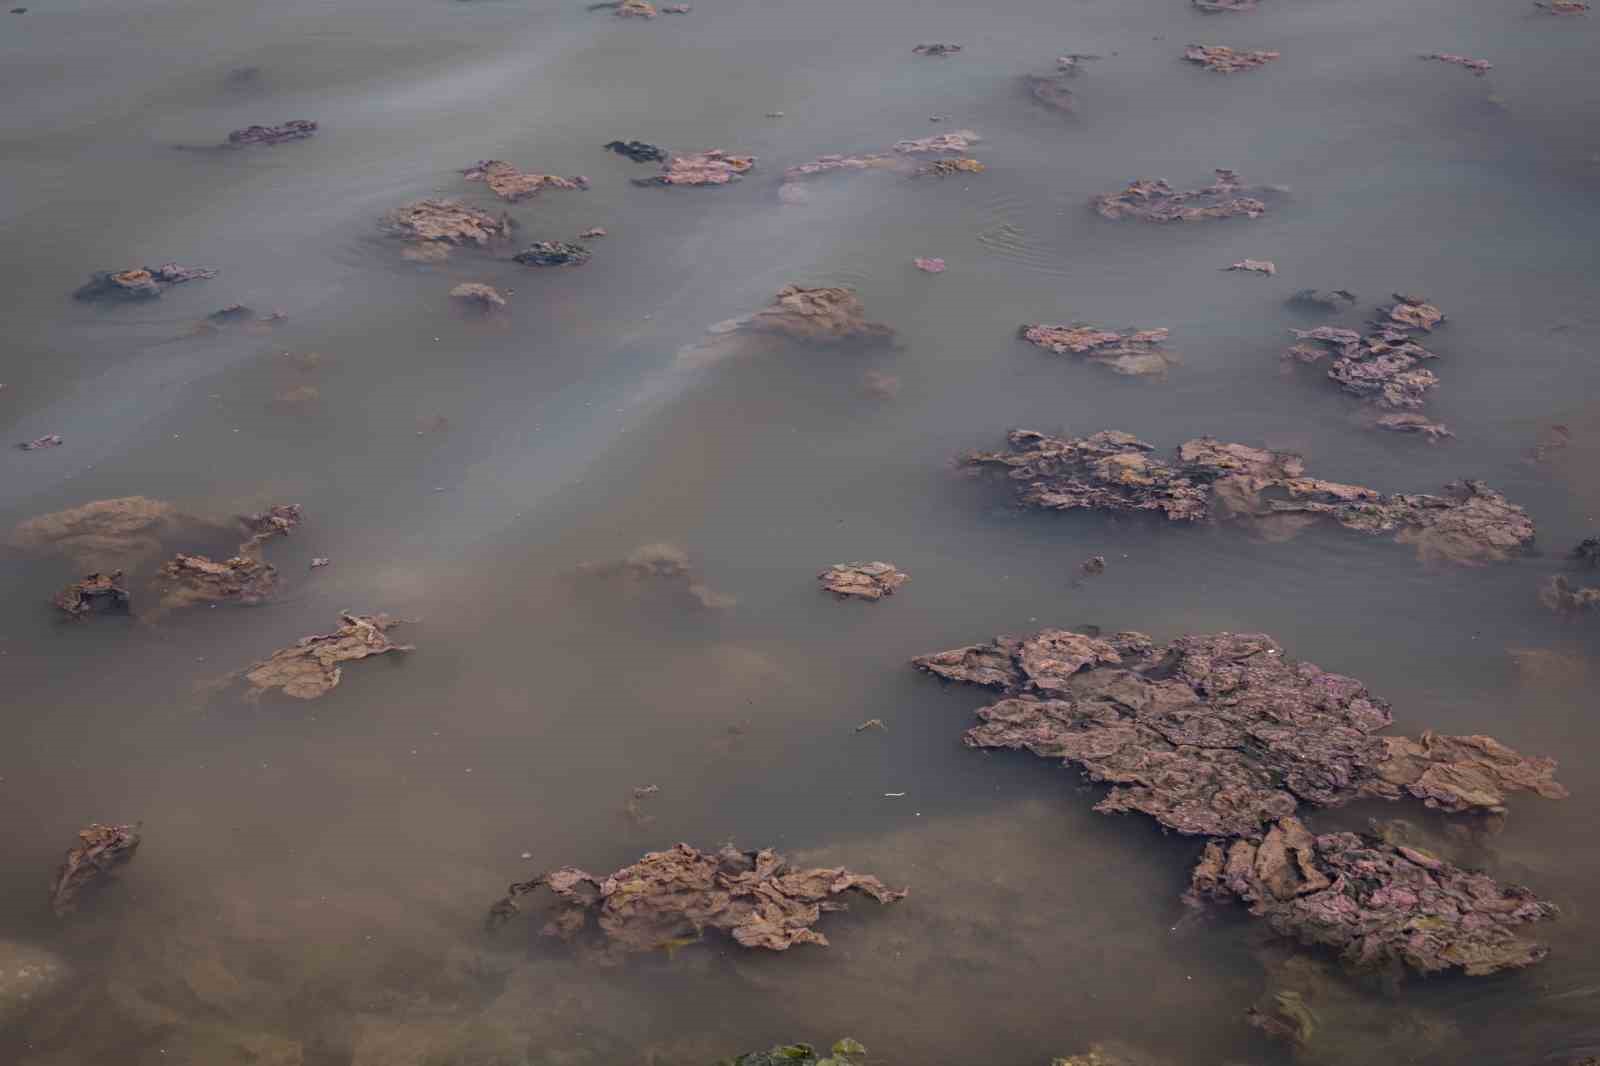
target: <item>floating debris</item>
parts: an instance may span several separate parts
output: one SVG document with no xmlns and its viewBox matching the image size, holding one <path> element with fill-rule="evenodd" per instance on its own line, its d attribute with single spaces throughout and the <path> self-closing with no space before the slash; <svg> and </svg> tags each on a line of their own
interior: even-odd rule
<svg viewBox="0 0 1600 1066">
<path fill-rule="evenodd" d="M 57 593 L 53 601 L 56 606 L 74 619 L 87 617 L 103 608 L 126 610 L 130 601 L 130 594 L 122 584 L 123 571 L 117 570 L 109 573 L 91 573 Z"/>
<path fill-rule="evenodd" d="M 657 16 L 658 12 L 655 6 L 647 0 L 610 0 L 610 2 L 593 3 L 588 6 L 587 10 L 612 10 L 618 17 L 635 17 L 647 19 L 652 19 Z"/>
<path fill-rule="evenodd" d="M 1531 544 L 1535 530 L 1525 511 L 1476 480 L 1448 483 L 1442 495 L 1384 494 L 1368 488 L 1306 477 L 1301 456 L 1202 437 L 1180 445 L 1171 464 L 1156 457 L 1152 446 L 1124 432 L 1104 431 L 1082 438 L 1060 438 L 1021 429 L 1008 434 L 1008 452 L 967 454 L 962 461 L 970 467 L 1003 469 L 1016 488 L 1021 505 L 1047 510 L 1091 509 L 1112 513 L 1155 512 L 1173 521 L 1232 520 L 1246 523 L 1263 535 L 1289 537 L 1307 526 L 1328 519 L 1348 529 L 1369 534 L 1393 534 L 1398 542 L 1414 545 L 1422 559 L 1475 564 L 1503 560 Z"/>
<path fill-rule="evenodd" d="M 1086 325 L 1041 325 L 1023 325 L 1018 334 L 1029 343 L 1058 355 L 1073 354 L 1122 374 L 1132 376 L 1159 376 L 1178 361 L 1175 356 L 1163 349 L 1170 331 L 1163 328 L 1131 331 L 1120 333 Z"/>
<path fill-rule="evenodd" d="M 707 930 L 725 932 L 741 947 L 783 951 L 797 944 L 828 945 L 826 937 L 814 928 L 824 912 L 845 908 L 836 898 L 853 890 L 887 905 L 904 897 L 906 892 L 891 890 L 876 878 L 837 868 L 791 870 L 786 859 L 776 851 L 742 852 L 728 846 L 713 854 L 680 843 L 670 850 L 648 853 L 638 862 L 603 878 L 569 866 L 528 881 L 514 883 L 488 913 L 491 926 L 503 923 L 520 911 L 516 900 L 544 886 L 559 899 L 560 907 L 542 932 L 568 940 L 584 930 L 593 916 L 610 949 L 620 953 L 648 951 L 697 942 Z"/>
<path fill-rule="evenodd" d="M 946 261 L 942 258 L 930 258 L 918 257 L 913 260 L 913 264 L 920 270 L 929 273 L 943 273 L 946 269 Z"/>
<path fill-rule="evenodd" d="M 889 563 L 875 561 L 835 564 L 817 576 L 822 588 L 841 599 L 854 597 L 871 601 L 875 601 L 892 594 L 909 580 L 909 575 Z"/>
<path fill-rule="evenodd" d="M 495 310 L 506 306 L 506 301 L 497 289 L 487 284 L 470 282 L 458 284 L 448 292 L 451 297 L 464 303 L 475 305 L 485 310 Z"/>
<path fill-rule="evenodd" d="M 203 268 L 186 268 L 174 262 L 155 267 L 145 267 L 113 272 L 97 272 L 91 276 L 91 280 L 74 292 L 74 298 L 86 301 L 109 300 L 141 300 L 159 298 L 166 289 L 188 281 L 209 279 L 216 276 L 217 271 Z"/>
<path fill-rule="evenodd" d="M 1365 967 L 1397 962 L 1423 973 L 1457 970 L 1474 977 L 1525 967 L 1545 959 L 1548 949 L 1519 935 L 1519 926 L 1556 917 L 1557 907 L 1519 886 L 1502 884 L 1481 873 L 1468 872 L 1420 850 L 1346 832 L 1314 835 L 1292 816 L 1277 821 L 1260 841 L 1210 842 L 1194 871 L 1190 899 L 1244 902 L 1278 934 L 1336 949 L 1347 962 Z"/>
<path fill-rule="evenodd" d="M 668 155 L 665 149 L 637 140 L 631 141 L 613 141 L 606 144 L 604 148 L 625 156 L 638 163 L 665 162 Z"/>
<path fill-rule="evenodd" d="M 1373 425 L 1378 428 L 1394 432 L 1413 433 L 1421 434 L 1431 443 L 1455 436 L 1443 423 L 1434 421 L 1421 414 L 1408 412 L 1381 415 L 1374 420 Z"/>
<path fill-rule="evenodd" d="M 1549 609 L 1561 613 L 1573 613 L 1600 609 L 1600 587 L 1574 587 L 1564 575 L 1556 575 L 1551 577 L 1544 587 L 1540 589 L 1540 602 Z"/>
<path fill-rule="evenodd" d="M 636 185 L 649 186 L 655 185 L 686 186 L 721 185 L 735 181 L 754 166 L 756 157 L 731 155 L 719 149 L 709 149 L 704 152 L 674 155 L 661 165 L 661 174 L 653 177 L 632 179 Z"/>
<path fill-rule="evenodd" d="M 1135 218 L 1146 221 L 1165 223 L 1236 217 L 1256 218 L 1266 212 L 1268 206 L 1258 198 L 1238 195 L 1249 188 L 1240 184 L 1237 174 L 1231 170 L 1217 169 L 1215 183 L 1201 189 L 1177 192 L 1164 180 L 1138 179 L 1119 192 L 1098 197 L 1091 204 L 1098 214 L 1110 219 Z"/>
<path fill-rule="evenodd" d="M 61 446 L 64 442 L 64 438 L 58 434 L 50 434 L 20 443 L 16 446 L 21 450 L 28 451 L 41 450 Z"/>
<path fill-rule="evenodd" d="M 288 535 L 301 522 L 303 511 L 300 505 L 277 505 L 264 512 L 241 516 L 240 523 L 247 536 L 235 555 L 219 563 L 205 556 L 180 553 L 160 568 L 159 581 L 164 588 L 160 603 L 163 608 L 178 608 L 198 603 L 235 601 L 246 604 L 259 603 L 275 588 L 277 580 L 277 569 L 263 559 L 262 546 L 268 539 Z"/>
<path fill-rule="evenodd" d="M 1448 53 L 1424 53 L 1420 58 L 1439 61 L 1464 67 L 1469 70 L 1475 75 L 1482 76 L 1492 69 L 1492 65 L 1486 60 L 1475 59 Z"/>
<path fill-rule="evenodd" d="M 511 164 L 500 160 L 484 160 L 460 172 L 467 181 L 484 182 L 498 197 L 511 202 L 518 202 L 534 196 L 546 188 L 584 190 L 589 187 L 588 179 L 581 176 L 566 178 L 544 174 L 523 172 Z"/>
<path fill-rule="evenodd" d="M 509 238 L 515 223 L 506 215 L 495 216 L 453 200 L 443 199 L 426 199 L 389 211 L 382 224 L 391 234 L 412 242 L 445 246 L 474 245 L 482 247 Z"/>
<path fill-rule="evenodd" d="M 912 49 L 914 54 L 929 56 L 946 56 L 962 52 L 962 46 L 958 44 L 936 43 L 930 44 L 919 44 Z"/>
<path fill-rule="evenodd" d="M 1278 271 L 1273 261 L 1244 259 L 1222 269 L 1226 271 L 1234 271 L 1253 272 L 1268 276 L 1274 276 Z"/>
<path fill-rule="evenodd" d="M 1396 304 L 1378 310 L 1382 318 L 1372 323 L 1365 335 L 1350 329 L 1324 326 L 1309 330 L 1292 330 L 1297 342 L 1286 351 L 1285 357 L 1308 365 L 1332 354 L 1328 377 L 1340 384 L 1342 389 L 1382 408 L 1393 410 L 1418 410 L 1426 403 L 1426 394 L 1438 385 L 1437 375 L 1418 364 L 1438 356 L 1411 339 L 1416 332 L 1430 332 L 1445 318 L 1438 309 L 1420 298 L 1395 295 Z"/>
<path fill-rule="evenodd" d="M 1104 813 L 1141 812 L 1183 835 L 1259 838 L 1272 820 L 1294 814 L 1299 804 L 1335 806 L 1360 798 L 1398 799 L 1408 795 L 1450 812 L 1503 813 L 1506 792 L 1529 790 L 1551 799 L 1565 797 L 1550 759 L 1526 757 L 1485 736 L 1447 736 L 1425 732 L 1418 738 L 1373 736 L 1393 721 L 1389 706 L 1357 681 L 1287 657 L 1269 635 L 1228 633 L 1182 636 L 1163 649 L 1142 633 L 1120 633 L 1105 639 L 1050 628 L 1024 638 L 999 637 L 991 642 L 915 658 L 912 664 L 938 677 L 1001 690 L 1004 698 L 976 712 L 981 724 L 966 732 L 968 747 L 1024 750 L 1077 764 L 1094 780 L 1115 786 L 1094 808 Z"/>
<path fill-rule="evenodd" d="M 584 245 L 560 241 L 540 241 L 512 257 L 515 262 L 530 266 L 578 266 L 588 262 L 593 254 Z"/>
<path fill-rule="evenodd" d="M 688 595 L 701 609 L 724 610 L 736 605 L 734 597 L 717 592 L 696 577 L 687 552 L 678 546 L 665 543 L 650 543 L 638 547 L 622 560 L 604 563 L 583 563 L 577 569 L 577 577 L 620 579 L 625 590 L 631 595 L 642 591 L 645 584 L 660 581 L 681 584 Z"/>
<path fill-rule="evenodd" d="M 281 689 L 286 696 L 307 700 L 320 697 L 338 685 L 343 677 L 340 664 L 394 651 L 407 652 L 415 650 L 414 646 L 395 644 L 386 633 L 401 622 L 386 615 L 358 615 L 346 612 L 340 615 L 341 626 L 331 634 L 307 636 L 241 672 L 244 679 L 251 687 L 250 697 L 255 698 L 272 689 Z"/>
<path fill-rule="evenodd" d="M 866 1048 L 854 1039 L 845 1038 L 835 1043 L 826 1056 L 819 1055 L 811 1045 L 803 1043 L 777 1046 L 767 1051 L 746 1053 L 728 1061 L 726 1066 L 857 1066 L 866 1054 Z"/>
<path fill-rule="evenodd" d="M 131 860 L 141 840 L 136 826 L 93 824 L 78 832 L 79 843 L 68 852 L 56 875 L 51 894 L 52 908 L 58 917 L 63 917 L 76 909 L 78 895 L 87 887 L 110 876 L 117 867 Z"/>
<path fill-rule="evenodd" d="M 230 146 L 275 145 L 296 140 L 306 139 L 314 135 L 319 129 L 319 123 L 309 120 L 291 120 L 280 125 L 274 126 L 253 125 L 229 133 L 226 143 Z"/>
<path fill-rule="evenodd" d="M 1259 50 L 1239 51 L 1227 46 L 1206 46 L 1190 44 L 1183 55 L 1185 59 L 1203 66 L 1208 70 L 1223 73 L 1231 73 L 1262 66 L 1280 57 L 1280 52 Z"/>
<path fill-rule="evenodd" d="M 1339 310 L 1348 305 L 1354 305 L 1357 301 L 1356 295 L 1348 290 L 1320 290 L 1307 288 L 1296 291 L 1287 302 L 1292 306 L 1327 311 Z"/>
</svg>

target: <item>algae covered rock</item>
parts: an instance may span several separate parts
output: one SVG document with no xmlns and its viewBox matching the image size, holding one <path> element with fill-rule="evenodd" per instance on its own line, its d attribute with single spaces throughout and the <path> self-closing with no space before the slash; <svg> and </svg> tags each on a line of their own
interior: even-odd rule
<svg viewBox="0 0 1600 1066">
<path fill-rule="evenodd" d="M 866 1048 L 852 1038 L 844 1038 L 834 1043 L 827 1053 L 820 1052 L 811 1045 L 803 1043 L 776 1046 L 766 1051 L 746 1053 L 735 1058 L 721 1060 L 716 1066 L 862 1066 L 866 1061 Z"/>
</svg>

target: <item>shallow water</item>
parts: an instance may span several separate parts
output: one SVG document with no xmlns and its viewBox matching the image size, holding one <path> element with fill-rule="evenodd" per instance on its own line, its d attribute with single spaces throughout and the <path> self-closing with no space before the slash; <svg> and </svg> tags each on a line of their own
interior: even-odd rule
<svg viewBox="0 0 1600 1066">
<path fill-rule="evenodd" d="M 0 23 L 0 227 L 9 248 L 0 419 L 12 442 L 60 432 L 62 448 L 0 454 L 0 526 L 91 500 L 142 493 L 212 521 L 280 501 L 305 505 L 306 525 L 268 550 L 286 585 L 271 604 L 62 625 L 48 607 L 71 562 L 5 550 L 0 784 L 9 843 L 0 862 L 0 938 L 45 945 L 73 962 L 68 989 L 0 1033 L 0 1062 L 291 1064 L 699 1063 L 782 1040 L 855 1036 L 886 1062 L 1040 1062 L 1111 1039 L 1184 1064 L 1288 1061 L 1242 1019 L 1266 980 L 1262 933 L 1241 917 L 1188 921 L 1178 899 L 1198 844 L 1090 811 L 1098 790 L 1037 758 L 977 754 L 958 743 L 983 693 L 939 686 L 905 666 L 909 656 L 1050 624 L 1181 632 L 1262 629 L 1296 655 L 1360 678 L 1395 705 L 1397 730 L 1481 731 L 1561 760 L 1566 802 L 1517 797 L 1487 867 L 1562 904 L 1546 964 L 1509 978 L 1416 980 L 1370 994 L 1371 1025 L 1432 1034 L 1378 1057 L 1409 1062 L 1561 1063 L 1600 1050 L 1600 1003 L 1594 623 L 1550 616 L 1534 591 L 1600 523 L 1600 415 L 1594 397 L 1595 19 L 1548 17 L 1512 2 L 1320 5 L 1270 0 L 1252 15 L 1201 16 L 1177 0 L 1015 2 L 999 12 L 942 3 L 696 4 L 693 15 L 642 22 L 545 2 L 94 4 L 44 0 Z M 1428 569 L 1400 545 L 1327 531 L 1269 545 L 1234 532 L 1014 511 L 1004 486 L 960 476 L 949 460 L 1017 426 L 1076 433 L 1122 428 L 1165 448 L 1202 434 L 1302 451 L 1313 474 L 1401 492 L 1478 476 L 1527 508 L 1540 528 L 1536 554 L 1482 570 Z M 480 917 L 508 881 L 568 862 L 603 872 L 678 840 L 769 845 L 911 886 L 907 901 L 830 919 L 831 947 L 760 958 L 715 945 L 603 969 L 545 944 L 525 922 L 486 938 Z M 1354 288 L 1350 325 L 1389 291 L 1422 292 L 1446 311 L 1432 410 L 1459 434 L 1442 445 L 1373 433 L 1317 372 L 1281 373 L 1287 329 L 1316 323 L 1282 303 L 1297 287 Z M 537 270 L 466 252 L 438 265 L 405 262 L 375 224 L 387 208 L 436 192 L 499 208 L 454 172 L 486 157 L 594 182 L 508 208 L 528 241 L 609 229 L 584 268 Z M 900 343 L 871 353 L 767 346 L 695 371 L 675 360 L 710 324 L 757 309 L 785 283 L 851 285 Z M 351 665 L 340 688 L 310 704 L 195 690 L 307 633 L 325 632 L 344 607 L 406 616 L 417 653 Z M 1160 227 L 1098 219 L 1084 204 L 1138 175 L 1202 185 L 1216 166 L 1288 189 L 1261 220 Z M 986 173 L 925 182 L 867 173 L 815 180 L 805 205 L 778 200 L 784 166 L 961 127 L 978 130 Z M 1124 379 L 1020 344 L 1019 322 L 1169 327 L 1184 362 L 1163 382 Z M 65 923 L 50 915 L 44 883 L 76 829 L 92 820 L 144 823 L 145 844 L 116 882 Z M 671 587 L 629 594 L 572 580 L 573 567 L 661 541 L 680 544 L 732 609 L 707 613 Z M 757 170 L 726 189 L 638 189 L 642 168 L 600 147 L 615 138 L 755 153 Z M 76 303 L 68 295 L 92 271 L 174 260 L 220 271 L 136 307 Z M 913 581 L 882 604 L 836 603 L 815 590 L 814 573 L 835 560 L 891 558 Z M 1027 101 L 1016 80 L 1068 52 L 1091 53 L 1066 117 Z M 318 137 L 269 150 L 191 153 L 243 124 L 316 118 Z M 1269 67 L 1223 78 L 1178 59 L 1189 40 L 1282 51 Z M 270 333 L 188 334 L 207 313 L 236 301 L 289 316 Z M 511 306 L 488 320 L 452 308 L 447 290 L 467 279 L 500 285 Z M 1572 447 L 1537 468 L 1523 454 L 1552 422 L 1572 427 Z M 1376 807 L 1315 814 L 1318 828 L 1424 811 Z M 1434 49 L 1490 58 L 1488 77 L 1414 57 Z M 1555 678 L 1520 670 L 1511 648 L 1565 655 Z M 1273 279 L 1218 270 L 1243 257 L 1275 259 Z M 869 368 L 901 379 L 887 402 L 861 390 Z M 1356 1033 L 1325 1061 L 1378 1061 Z M 912 57 L 921 40 L 963 42 L 955 58 Z M 646 825 L 624 814 L 631 788 L 649 784 Z M 1104 576 L 1074 583 L 1078 562 L 1107 556 Z M 950 263 L 937 277 L 910 266 L 930 254 Z"/>
</svg>

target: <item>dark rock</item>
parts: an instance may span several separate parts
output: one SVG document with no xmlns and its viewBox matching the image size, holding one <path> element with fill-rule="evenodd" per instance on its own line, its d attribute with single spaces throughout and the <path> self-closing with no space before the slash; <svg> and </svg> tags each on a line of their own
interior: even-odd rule
<svg viewBox="0 0 1600 1066">
<path fill-rule="evenodd" d="M 512 257 L 515 262 L 530 266 L 577 266 L 588 262 L 592 255 L 591 251 L 581 244 L 558 241 L 540 241 Z"/>
<path fill-rule="evenodd" d="M 228 135 L 227 144 L 231 146 L 266 145 L 274 145 L 311 137 L 319 130 L 318 122 L 307 120 L 291 120 L 277 126 L 266 126 L 254 125 L 232 132 Z"/>
<path fill-rule="evenodd" d="M 726 1062 L 719 1066 L 855 1066 L 864 1060 L 866 1048 L 856 1041 L 846 1038 L 835 1043 L 827 1054 L 820 1053 L 809 1044 L 801 1043 L 776 1046 L 766 1051 L 746 1053 Z"/>
<path fill-rule="evenodd" d="M 168 287 L 188 281 L 208 279 L 216 276 L 216 270 L 182 267 L 174 262 L 155 267 L 147 267 L 111 272 L 98 272 L 91 276 L 91 280 L 74 292 L 74 298 L 87 301 L 108 300 L 141 300 L 158 298 Z"/>
<path fill-rule="evenodd" d="M 915 54 L 929 56 L 946 56 L 961 52 L 963 47 L 959 44 L 937 43 L 919 44 L 912 49 Z"/>
<path fill-rule="evenodd" d="M 668 154 L 664 149 L 641 141 L 632 141 L 613 141 L 604 145 L 607 149 L 626 156 L 635 162 L 641 163 L 656 162 L 665 162 Z"/>
<path fill-rule="evenodd" d="M 1327 311 L 1334 311 L 1355 303 L 1357 299 L 1356 295 L 1348 290 L 1322 290 L 1307 288 L 1298 290 L 1289 298 L 1288 303 L 1292 306 Z"/>
<path fill-rule="evenodd" d="M 122 583 L 123 571 L 119 570 L 108 573 L 92 573 L 66 587 L 54 597 L 54 604 L 72 618 L 84 618 L 100 609 L 126 610 L 130 601 L 130 595 Z"/>
</svg>

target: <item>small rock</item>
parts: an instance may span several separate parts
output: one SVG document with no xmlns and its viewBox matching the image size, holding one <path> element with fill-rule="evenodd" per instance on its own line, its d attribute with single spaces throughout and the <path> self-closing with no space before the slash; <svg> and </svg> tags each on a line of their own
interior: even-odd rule
<svg viewBox="0 0 1600 1066">
<path fill-rule="evenodd" d="M 1261 66 L 1280 57 L 1280 53 L 1275 51 L 1238 51 L 1226 46 L 1211 46 L 1189 45 L 1183 58 L 1203 66 L 1208 70 L 1221 73 L 1232 73 Z"/>
<path fill-rule="evenodd" d="M 593 239 L 607 236 L 609 232 L 605 229 L 600 227 L 592 227 L 579 234 L 580 239 Z"/>
<path fill-rule="evenodd" d="M 59 446 L 63 443 L 63 438 L 57 434 L 50 434 L 16 445 L 22 450 L 28 451 L 39 450 Z"/>
<path fill-rule="evenodd" d="M 909 575 L 897 569 L 892 563 L 876 562 L 836 564 L 818 575 L 823 588 L 842 599 L 852 597 L 875 601 L 889 595 L 909 580 Z"/>
<path fill-rule="evenodd" d="M 327 557 L 314 557 L 310 563 L 310 568 L 315 569 L 325 567 L 331 564 L 331 559 Z"/>
<path fill-rule="evenodd" d="M 625 156 L 638 163 L 655 162 L 665 162 L 668 154 L 664 149 L 641 141 L 613 141 L 606 144 L 604 148 Z"/>
<path fill-rule="evenodd" d="M 946 261 L 941 258 L 928 258 L 918 257 L 913 260 L 915 266 L 922 271 L 930 273 L 940 273 L 946 270 Z"/>
<path fill-rule="evenodd" d="M 588 262 L 593 254 L 585 247 L 578 244 L 559 241 L 540 241 L 512 257 L 515 262 L 530 266 L 577 266 Z"/>
<path fill-rule="evenodd" d="M 470 282 L 460 284 L 451 289 L 449 295 L 453 298 L 464 303 L 473 304 L 485 310 L 493 310 L 507 306 L 504 297 L 493 287 L 487 284 Z"/>
<path fill-rule="evenodd" d="M 1277 269 L 1272 261 L 1245 259 L 1223 269 L 1227 271 L 1243 271 L 1254 272 L 1269 276 L 1276 275 Z"/>
<path fill-rule="evenodd" d="M 305 139 L 314 135 L 320 127 L 316 121 L 298 119 L 289 121 L 277 126 L 266 126 L 254 125 L 229 133 L 226 146 L 239 147 L 251 145 L 275 145 L 294 140 Z"/>
<path fill-rule="evenodd" d="M 1103 574 L 1106 568 L 1106 558 L 1102 555 L 1095 555 L 1084 560 L 1080 565 L 1079 569 L 1085 576 L 1092 576 Z"/>
<path fill-rule="evenodd" d="M 1424 53 L 1420 58 L 1439 61 L 1464 67 L 1469 70 L 1475 75 L 1482 76 L 1492 69 L 1492 65 L 1486 60 L 1469 58 L 1464 56 L 1448 53 Z"/>
<path fill-rule="evenodd" d="M 927 56 L 946 56 L 961 52 L 963 47 L 959 44 L 937 43 L 930 44 L 919 44 L 912 49 L 915 54 Z"/>
</svg>

